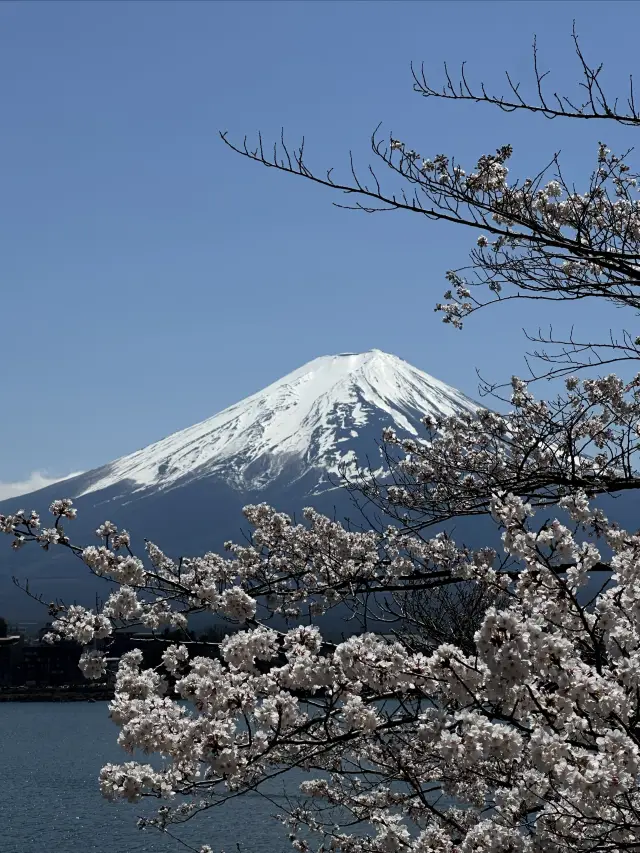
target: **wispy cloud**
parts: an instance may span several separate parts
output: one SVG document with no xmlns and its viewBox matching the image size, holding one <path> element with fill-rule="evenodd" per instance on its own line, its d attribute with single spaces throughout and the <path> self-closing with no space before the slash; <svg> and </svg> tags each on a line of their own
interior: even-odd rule
<svg viewBox="0 0 640 853">
<path fill-rule="evenodd" d="M 62 482 L 84 472 L 73 472 L 64 476 L 58 477 L 49 477 L 46 472 L 35 471 L 29 475 L 28 479 L 18 482 L 4 482 L 0 481 L 0 500 L 21 496 L 46 487 L 57 482 Z"/>
</svg>

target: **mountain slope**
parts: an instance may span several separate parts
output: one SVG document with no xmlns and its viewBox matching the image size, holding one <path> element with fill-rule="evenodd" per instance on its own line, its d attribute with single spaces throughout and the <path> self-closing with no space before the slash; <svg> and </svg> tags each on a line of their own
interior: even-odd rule
<svg viewBox="0 0 640 853">
<path fill-rule="evenodd" d="M 196 479 L 214 476 L 243 491 L 260 491 L 286 473 L 291 477 L 293 467 L 300 477 L 314 466 L 334 471 L 353 443 L 371 422 L 385 421 L 410 434 L 416 434 L 418 417 L 427 414 L 451 414 L 457 411 L 476 409 L 475 404 L 460 393 L 392 355 L 375 350 L 362 354 L 345 354 L 317 358 L 264 389 L 204 421 L 77 479 L 82 488 L 75 496 L 87 495 L 126 481 L 131 492 L 169 488 Z"/>
<path fill-rule="evenodd" d="M 107 518 L 132 531 L 134 536 L 153 539 L 171 556 L 220 548 L 225 539 L 240 537 L 243 524 L 240 508 L 247 503 L 266 501 L 287 512 L 298 512 L 308 504 L 341 517 L 353 513 L 347 495 L 333 487 L 340 463 L 354 464 L 376 459 L 382 427 L 393 426 L 400 434 L 419 434 L 421 417 L 477 410 L 477 405 L 459 392 L 392 355 L 374 350 L 364 353 L 319 357 L 260 391 L 208 419 L 116 461 L 30 494 L 0 503 L 0 513 L 35 508 L 45 516 L 50 501 L 57 497 L 73 497 L 80 515 L 68 530 L 75 542 L 95 542 L 94 529 Z M 4 540 L 0 554 L 0 611 L 12 619 L 36 612 L 28 599 L 7 581 L 10 574 L 31 578 L 33 588 L 51 598 L 57 595 L 67 600 L 91 598 L 95 584 L 84 567 L 63 550 L 48 555 L 33 546 L 13 554 Z"/>
</svg>

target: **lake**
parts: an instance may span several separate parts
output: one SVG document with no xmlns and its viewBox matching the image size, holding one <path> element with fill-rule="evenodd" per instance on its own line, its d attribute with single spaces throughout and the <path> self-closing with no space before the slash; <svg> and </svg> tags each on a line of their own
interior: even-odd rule
<svg viewBox="0 0 640 853">
<path fill-rule="evenodd" d="M 183 853 L 189 848 L 155 830 L 137 830 L 136 817 L 153 813 L 157 800 L 144 800 L 138 804 L 110 803 L 100 796 L 97 779 L 100 769 L 105 763 L 129 760 L 116 742 L 119 729 L 108 719 L 107 702 L 78 703 L 0 703 L 0 850 L 4 853 L 171 853 Z M 186 842 L 198 850 L 200 844 L 209 843 L 215 852 L 236 853 L 238 843 L 243 853 L 283 853 L 291 850 L 284 827 L 273 818 L 283 792 L 282 783 L 274 782 L 264 789 L 277 804 L 253 793 L 218 808 L 175 831 Z"/>
</svg>

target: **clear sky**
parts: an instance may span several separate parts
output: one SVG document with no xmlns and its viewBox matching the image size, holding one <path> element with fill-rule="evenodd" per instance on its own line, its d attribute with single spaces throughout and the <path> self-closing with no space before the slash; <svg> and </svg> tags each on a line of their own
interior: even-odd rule
<svg viewBox="0 0 640 853">
<path fill-rule="evenodd" d="M 473 396 L 477 392 L 476 367 L 495 380 L 522 371 L 522 324 L 572 324 L 589 335 L 620 322 L 621 316 L 589 305 L 552 314 L 530 307 L 525 317 L 505 309 L 478 314 L 461 334 L 444 325 L 432 307 L 445 290 L 444 271 L 463 264 L 474 235 L 408 214 L 366 215 L 335 209 L 331 192 L 238 158 L 217 139 L 219 129 L 239 140 L 260 130 L 271 140 L 283 125 L 292 142 L 305 134 L 310 163 L 344 174 L 350 147 L 363 167 L 369 163 L 369 135 L 379 122 L 426 157 L 444 151 L 472 166 L 478 156 L 510 141 L 516 149 L 510 170 L 521 177 L 534 172 L 562 148 L 568 172 L 580 185 L 591 168 L 597 139 L 625 149 L 634 142 L 615 128 L 502 114 L 487 107 L 433 102 L 413 94 L 409 63 L 424 61 L 433 79 L 440 79 L 442 61 L 468 61 L 468 71 L 500 86 L 503 69 L 530 82 L 532 36 L 537 32 L 543 66 L 553 69 L 553 84 L 576 93 L 577 69 L 570 38 L 574 18 L 588 57 L 604 62 L 611 88 L 622 91 L 637 54 L 640 4 L 608 2 L 184 2 L 5 2 L 0 3 L 0 80 L 2 108 L 0 210 L 0 364 L 2 368 L 0 482 L 24 481 L 36 473 L 58 476 L 102 464 L 207 417 L 319 355 L 376 348 L 392 352 Z"/>
</svg>

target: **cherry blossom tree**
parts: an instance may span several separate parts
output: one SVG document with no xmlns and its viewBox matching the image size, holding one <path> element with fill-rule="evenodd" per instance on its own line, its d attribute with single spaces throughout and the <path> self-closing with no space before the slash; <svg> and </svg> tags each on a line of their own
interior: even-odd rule
<svg viewBox="0 0 640 853">
<path fill-rule="evenodd" d="M 110 713 L 124 749 L 163 756 L 161 763 L 127 762 L 102 768 L 100 788 L 108 799 L 166 798 L 167 804 L 142 823 L 167 830 L 294 769 L 302 771 L 301 798 L 283 810 L 295 849 L 355 853 L 616 853 L 640 846 L 640 534 L 607 517 L 601 496 L 616 495 L 628 502 L 640 485 L 636 462 L 640 430 L 640 376 L 627 382 L 613 375 L 582 379 L 580 368 L 638 358 L 640 340 L 625 332 L 605 342 L 558 341 L 560 349 L 542 356 L 543 374 L 564 378 L 564 390 L 549 402 L 535 399 L 528 380 L 512 379 L 507 415 L 490 411 L 426 422 L 423 438 L 407 440 L 385 430 L 386 478 L 374 478 L 366 468 L 348 486 L 354 495 L 382 510 L 387 526 L 355 531 L 308 508 L 301 524 L 265 504 L 244 508 L 253 531 L 250 544 L 226 546 L 226 553 L 173 560 L 149 542 L 143 555 L 134 554 L 130 535 L 106 521 L 97 532 L 97 545 L 74 544 L 69 532 L 76 511 L 69 499 L 52 503 L 52 525 L 44 528 L 34 512 L 0 517 L 0 527 L 17 547 L 69 548 L 95 574 L 118 584 L 99 611 L 57 603 L 49 641 L 72 638 L 85 647 L 79 664 L 89 679 L 103 675 L 107 660 L 98 647 L 123 625 L 184 628 L 191 614 L 207 611 L 242 625 L 219 644 L 219 660 L 193 656 L 187 644 L 168 644 L 160 669 L 144 668 L 141 651 L 128 652 L 120 661 Z M 628 160 L 599 145 L 593 174 L 583 194 L 565 184 L 557 158 L 547 171 L 520 182 L 509 179 L 510 145 L 480 159 L 468 174 L 446 155 L 424 159 L 394 138 L 386 146 L 374 136 L 374 152 L 408 190 L 386 193 L 375 173 L 369 186 L 353 172 L 351 185 L 313 175 L 299 151 L 237 148 L 251 159 L 349 193 L 363 209 L 400 209 L 478 230 L 469 270 L 449 272 L 451 287 L 439 309 L 455 328 L 478 308 L 512 298 L 555 300 L 603 299 L 632 309 L 639 306 L 640 206 Z M 587 101 L 547 95 L 534 51 L 537 101 L 526 102 L 509 78 L 511 97 L 495 97 L 447 74 L 444 90 L 431 89 L 422 73 L 414 76 L 421 95 L 479 101 L 505 110 L 631 126 L 640 124 L 631 89 L 626 109 L 609 100 L 575 40 Z M 501 549 L 465 547 L 438 529 L 443 522 L 475 516 L 489 517 L 501 532 Z M 452 642 L 446 617 L 446 593 L 461 595 L 481 616 L 463 643 Z M 336 644 L 323 637 L 315 619 L 338 605 L 349 608 L 363 630 Z"/>
</svg>

